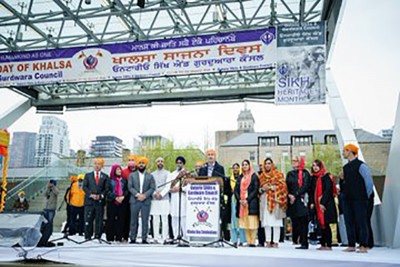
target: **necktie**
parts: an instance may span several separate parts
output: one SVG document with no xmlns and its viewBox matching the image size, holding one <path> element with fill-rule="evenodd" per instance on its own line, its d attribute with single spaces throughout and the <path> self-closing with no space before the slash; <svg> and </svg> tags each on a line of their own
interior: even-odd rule
<svg viewBox="0 0 400 267">
<path fill-rule="evenodd" d="M 95 180 L 97 186 L 99 182 L 99 174 L 100 173 L 96 172 L 96 175 Z"/>
</svg>

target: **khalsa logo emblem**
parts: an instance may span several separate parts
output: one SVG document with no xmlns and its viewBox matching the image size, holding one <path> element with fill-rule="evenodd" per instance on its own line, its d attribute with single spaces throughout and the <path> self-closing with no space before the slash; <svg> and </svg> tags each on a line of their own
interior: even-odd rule
<svg viewBox="0 0 400 267">
<path fill-rule="evenodd" d="M 104 55 L 99 51 L 97 52 L 95 56 L 91 55 L 88 56 L 82 51 L 78 58 L 79 59 L 83 58 L 83 64 L 87 70 L 94 70 L 96 67 L 98 63 L 98 58 L 102 57 Z"/>
</svg>

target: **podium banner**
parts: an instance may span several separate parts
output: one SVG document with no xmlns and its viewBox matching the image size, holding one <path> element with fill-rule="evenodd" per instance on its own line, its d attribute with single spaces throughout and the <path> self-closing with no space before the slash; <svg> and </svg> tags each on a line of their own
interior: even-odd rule
<svg viewBox="0 0 400 267">
<path fill-rule="evenodd" d="M 206 237 L 218 239 L 219 237 L 219 231 L 220 189 L 218 183 L 191 183 L 187 192 L 187 214 L 186 221 L 187 237 L 197 237 L 202 238 Z"/>
</svg>

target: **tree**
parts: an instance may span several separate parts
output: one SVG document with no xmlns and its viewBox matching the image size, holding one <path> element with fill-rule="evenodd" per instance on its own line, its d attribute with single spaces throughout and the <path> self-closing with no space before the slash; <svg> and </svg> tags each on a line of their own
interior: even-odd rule
<svg viewBox="0 0 400 267">
<path fill-rule="evenodd" d="M 150 172 L 156 170 L 157 167 L 155 161 L 158 157 L 162 157 L 164 160 L 164 166 L 166 170 L 172 171 L 176 169 L 175 159 L 179 156 L 183 156 L 186 161 L 186 169 L 192 171 L 194 168 L 196 162 L 200 160 L 204 160 L 205 156 L 203 152 L 199 149 L 193 146 L 187 146 L 183 148 L 175 148 L 173 141 L 169 141 L 164 143 L 159 142 L 154 146 L 148 147 L 144 146 L 139 149 L 138 155 L 146 156 L 150 160 L 147 168 Z"/>
<path fill-rule="evenodd" d="M 313 156 L 312 159 L 318 159 L 324 162 L 325 167 L 332 175 L 337 176 L 342 172 L 342 159 L 341 159 L 339 147 L 336 145 L 322 145 L 318 144 L 314 146 Z"/>
</svg>

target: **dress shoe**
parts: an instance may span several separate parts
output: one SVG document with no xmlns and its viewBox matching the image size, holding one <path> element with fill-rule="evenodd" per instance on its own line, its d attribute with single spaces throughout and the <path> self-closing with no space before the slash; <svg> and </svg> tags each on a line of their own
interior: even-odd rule
<svg viewBox="0 0 400 267">
<path fill-rule="evenodd" d="M 134 239 L 133 239 L 128 243 L 131 244 L 136 244 L 136 240 Z"/>
<path fill-rule="evenodd" d="M 308 248 L 308 246 L 302 246 L 304 245 L 294 248 L 296 249 L 300 249 L 307 250 Z"/>
<path fill-rule="evenodd" d="M 148 244 L 150 243 L 146 240 L 144 240 L 143 239 L 142 244 Z"/>
<path fill-rule="evenodd" d="M 354 247 L 347 247 L 347 248 L 342 251 L 345 252 L 355 252 L 356 250 L 356 248 Z"/>
</svg>

